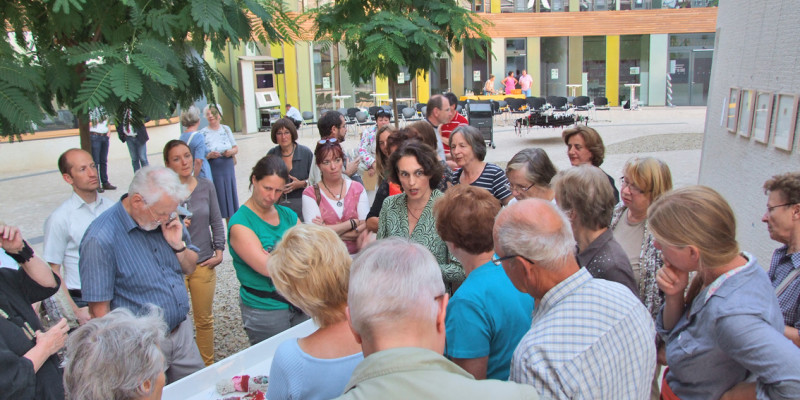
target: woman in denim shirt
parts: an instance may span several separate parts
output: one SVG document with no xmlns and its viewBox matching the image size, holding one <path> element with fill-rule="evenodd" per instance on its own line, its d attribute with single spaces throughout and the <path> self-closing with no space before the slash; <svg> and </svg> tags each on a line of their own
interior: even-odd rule
<svg viewBox="0 0 800 400">
<path fill-rule="evenodd" d="M 699 185 L 668 192 L 652 204 L 648 212 L 649 224 L 656 240 L 655 245 L 663 253 L 664 267 L 657 272 L 657 283 L 666 296 L 664 305 L 656 320 L 658 331 L 666 343 L 667 371 L 662 389 L 662 399 L 800 399 L 800 349 L 783 336 L 782 314 L 767 275 L 751 254 L 740 251 L 735 238 L 736 229 L 733 211 L 725 200 L 714 190 Z M 697 271 L 696 275 L 689 286 L 689 273 Z"/>
</svg>

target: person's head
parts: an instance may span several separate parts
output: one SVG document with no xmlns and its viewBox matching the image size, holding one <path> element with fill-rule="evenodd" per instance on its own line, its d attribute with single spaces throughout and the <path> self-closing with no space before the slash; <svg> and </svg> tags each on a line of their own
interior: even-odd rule
<svg viewBox="0 0 800 400">
<path fill-rule="evenodd" d="M 65 182 L 71 185 L 76 193 L 95 193 L 100 184 L 97 168 L 91 155 L 84 150 L 72 148 L 61 154 L 57 162 L 59 170 Z"/>
<path fill-rule="evenodd" d="M 203 112 L 204 116 L 208 121 L 210 126 L 214 127 L 218 127 L 221 122 L 222 118 L 222 112 L 219 106 L 213 104 L 209 104 L 204 107 Z"/>
<path fill-rule="evenodd" d="M 451 134 L 449 140 L 449 145 L 452 157 L 459 167 L 463 167 L 474 162 L 482 162 L 486 154 L 486 147 L 485 140 L 482 133 L 476 128 L 468 125 L 463 125 L 456 128 Z"/>
<path fill-rule="evenodd" d="M 562 133 L 562 138 L 567 146 L 568 156 L 571 164 L 574 166 L 581 164 L 591 164 L 595 166 L 599 166 L 603 163 L 605 152 L 605 148 L 602 139 L 595 129 L 589 127 L 578 125 L 578 126 L 566 129 Z"/>
<path fill-rule="evenodd" d="M 251 199 L 262 209 L 270 209 L 280 198 L 283 193 L 284 187 L 289 181 L 289 174 L 286 166 L 279 155 L 269 155 L 260 159 L 252 169 L 249 179 L 252 193 Z"/>
<path fill-rule="evenodd" d="M 514 76 L 514 72 L 513 71 L 509 71 L 508 73 L 508 77 L 512 77 Z"/>
<path fill-rule="evenodd" d="M 288 103 L 287 103 L 285 107 L 286 111 L 288 112 L 292 107 L 292 105 Z"/>
<path fill-rule="evenodd" d="M 364 248 L 355 259 L 351 268 L 348 295 L 348 318 L 352 329 L 364 349 L 364 356 L 385 349 L 376 346 L 376 342 L 392 341 L 404 347 L 415 344 L 419 347 L 424 344 L 439 354 L 443 353 L 445 340 L 444 318 L 448 299 L 438 263 L 428 249 L 407 239 L 396 237 L 392 237 L 372 243 Z"/>
<path fill-rule="evenodd" d="M 439 185 L 443 174 L 443 165 L 438 162 L 435 150 L 429 146 L 416 140 L 410 140 L 391 155 L 390 162 L 389 179 L 402 187 L 409 200 L 427 199 L 430 195 L 431 191 Z"/>
<path fill-rule="evenodd" d="M 317 123 L 320 136 L 323 140 L 332 136 L 342 143 L 344 141 L 346 134 L 346 122 L 344 116 L 337 111 L 331 110 L 322 115 L 319 119 Z"/>
<path fill-rule="evenodd" d="M 391 113 L 382 108 L 375 113 L 376 127 L 379 129 L 390 124 L 391 118 Z"/>
<path fill-rule="evenodd" d="M 338 141 L 329 138 L 328 140 L 324 140 L 317 144 L 314 154 L 315 156 L 315 162 L 323 177 L 333 178 L 341 175 L 344 157 L 344 153 Z"/>
<path fill-rule="evenodd" d="M 522 75 L 524 76 L 527 75 L 527 72 L 524 68 L 522 71 Z"/>
<path fill-rule="evenodd" d="M 623 175 L 620 190 L 620 196 L 625 206 L 638 213 L 645 213 L 651 203 L 665 193 L 672 189 L 672 179 L 670 170 L 667 164 L 661 160 L 651 157 L 634 157 L 626 162 L 623 168 Z"/>
<path fill-rule="evenodd" d="M 454 93 L 450 92 L 446 92 L 444 95 L 447 99 L 451 107 L 450 108 L 450 117 L 448 122 L 450 122 L 454 119 L 457 112 L 458 98 Z"/>
<path fill-rule="evenodd" d="M 181 125 L 185 128 L 193 127 L 199 124 L 200 120 L 200 112 L 195 105 L 191 105 L 191 106 L 183 110 L 181 114 L 180 119 Z"/>
<path fill-rule="evenodd" d="M 492 81 L 496 78 L 495 77 L 494 75 L 490 75 L 489 80 Z"/>
<path fill-rule="evenodd" d="M 289 302 L 302 310 L 314 320 L 317 325 L 323 328 L 345 320 L 345 315 L 351 258 L 345 245 L 336 233 L 330 228 L 313 224 L 299 224 L 287 230 L 273 251 L 267 265 L 270 276 L 276 288 Z"/>
<path fill-rule="evenodd" d="M 385 177 L 385 172 L 388 166 L 389 153 L 388 144 L 389 137 L 395 130 L 394 126 L 390 125 L 387 125 L 377 129 L 376 137 L 377 144 L 376 159 L 377 163 L 375 165 L 376 171 L 380 177 Z"/>
<path fill-rule="evenodd" d="M 166 223 L 170 222 L 179 203 L 186 199 L 190 193 L 186 187 L 181 182 L 177 174 L 169 168 L 157 166 L 145 166 L 136 172 L 129 187 L 127 200 L 130 206 L 129 213 L 136 223 L 144 230 L 151 231 Z"/>
<path fill-rule="evenodd" d="M 296 142 L 298 135 L 294 122 L 287 118 L 281 118 L 271 124 L 271 138 L 272 142 L 286 148 Z"/>
<path fill-rule="evenodd" d="M 733 211 L 725 199 L 717 192 L 705 186 L 691 186 L 671 191 L 663 195 L 652 204 L 648 210 L 648 225 L 656 240 L 655 247 L 662 251 L 662 257 L 676 268 L 686 271 L 693 271 L 722 266 L 731 261 L 739 254 L 739 247 L 736 238 L 736 223 Z"/>
<path fill-rule="evenodd" d="M 545 282 L 559 283 L 549 279 L 541 279 L 543 275 L 563 275 L 565 271 L 578 271 L 574 253 L 576 244 L 570 224 L 566 216 L 552 202 L 540 199 L 528 199 L 513 204 L 501 211 L 496 219 L 493 231 L 495 253 L 502 262 L 503 268 L 516 288 L 523 293 L 527 293 L 540 300 L 553 286 Z"/>
<path fill-rule="evenodd" d="M 194 169 L 194 158 L 188 145 L 184 142 L 180 140 L 171 140 L 166 143 L 163 151 L 164 165 L 168 168 L 174 171 L 180 177 L 185 178 L 191 175 Z"/>
<path fill-rule="evenodd" d="M 764 187 L 765 192 L 768 196 L 766 211 L 761 220 L 767 224 L 769 234 L 772 239 L 784 244 L 795 245 L 794 241 L 800 238 L 800 172 L 791 172 L 774 176 L 765 182 Z"/>
<path fill-rule="evenodd" d="M 446 191 L 445 195 L 437 200 L 434 206 L 434 213 L 436 220 L 436 229 L 442 240 L 446 242 L 451 250 L 455 250 L 454 255 L 461 251 L 474 255 L 493 252 L 494 246 L 492 232 L 495 219 L 501 208 L 500 202 L 487 190 L 469 185 L 456 185 Z"/>
<path fill-rule="evenodd" d="M 451 106 L 447 98 L 439 94 L 431 96 L 427 104 L 426 113 L 426 117 L 429 121 L 437 126 L 443 124 L 450 122 L 451 117 L 450 110 Z"/>
<path fill-rule="evenodd" d="M 406 129 L 416 134 L 409 136 L 415 137 L 427 145 L 435 149 L 437 148 L 437 139 L 435 129 L 428 122 L 424 121 L 418 121 L 408 125 Z"/>
<path fill-rule="evenodd" d="M 114 399 L 121 400 L 160 399 L 162 390 L 165 384 L 165 371 L 167 364 L 162 348 L 167 332 L 167 327 L 158 309 L 153 307 L 146 315 L 136 316 L 125 308 L 117 308 L 101 318 L 93 318 L 70 334 L 66 346 L 64 377 L 66 397 L 71 399 L 96 400 Z"/>
<path fill-rule="evenodd" d="M 417 136 L 420 134 L 416 130 L 412 130 L 405 128 L 399 129 L 401 130 L 392 131 L 387 140 L 387 145 L 388 157 L 407 141 L 414 138 L 421 140 L 421 137 Z"/>
<path fill-rule="evenodd" d="M 607 228 L 610 223 L 615 203 L 613 191 L 608 179 L 604 172 L 598 168 L 590 165 L 581 165 L 558 172 L 553 180 L 553 188 L 558 206 L 562 209 L 572 222 L 574 230 L 583 229 L 591 231 L 595 231 Z"/>
<path fill-rule="evenodd" d="M 520 151 L 514 155 L 508 163 L 506 170 L 506 175 L 509 182 L 509 188 L 517 200 L 523 200 L 527 198 L 540 198 L 550 200 L 546 197 L 549 192 L 551 181 L 557 171 L 546 152 L 540 148 L 528 148 Z"/>
</svg>

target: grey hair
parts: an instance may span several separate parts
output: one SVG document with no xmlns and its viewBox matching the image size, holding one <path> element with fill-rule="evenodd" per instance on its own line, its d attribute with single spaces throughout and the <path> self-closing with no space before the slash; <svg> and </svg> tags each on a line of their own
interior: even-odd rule
<svg viewBox="0 0 800 400">
<path fill-rule="evenodd" d="M 506 170 L 506 174 L 511 171 L 519 170 L 524 171 L 526 180 L 538 186 L 549 187 L 552 179 L 558 171 L 543 148 L 526 148 L 515 154 L 508 163 Z"/>
<path fill-rule="evenodd" d="M 118 308 L 103 317 L 92 319 L 69 335 L 66 347 L 64 378 L 67 399 L 82 400 L 131 400 L 150 395 L 155 388 L 155 383 L 159 375 L 166 369 L 167 363 L 161 347 L 166 336 L 167 326 L 163 319 L 160 309 L 153 306 L 144 315 L 136 316 L 126 308 Z M 143 384 L 148 381 L 151 383 L 149 393 L 144 390 Z"/>
<path fill-rule="evenodd" d="M 149 206 L 159 201 L 164 194 L 176 201 L 180 202 L 186 199 L 190 193 L 186 185 L 182 184 L 177 174 L 172 170 L 168 168 L 160 166 L 145 166 L 137 171 L 133 178 L 129 187 L 128 194 L 130 198 L 135 194 L 140 194 Z"/>
<path fill-rule="evenodd" d="M 449 138 L 449 145 L 452 149 L 452 141 L 456 133 L 461 133 L 468 144 L 469 144 L 478 160 L 484 161 L 487 151 L 484 136 L 477 128 L 467 125 L 462 125 L 454 129 Z"/>
<path fill-rule="evenodd" d="M 351 267 L 348 300 L 351 323 L 355 331 L 364 336 L 370 336 L 379 325 L 384 327 L 411 321 L 436 321 L 438 307 L 436 298 L 445 294 L 445 288 L 439 265 L 428 249 L 405 238 L 392 237 L 370 244 L 356 257 Z"/>
<path fill-rule="evenodd" d="M 182 111 L 180 118 L 181 125 L 185 127 L 192 126 L 200 122 L 200 112 L 196 106 L 193 105 L 188 108 Z"/>
<path fill-rule="evenodd" d="M 576 244 L 570 223 L 565 214 L 559 209 L 552 202 L 540 199 L 527 199 L 516 203 L 502 211 L 498 216 L 499 224 L 496 224 L 496 246 L 502 250 L 504 255 L 518 255 L 529 259 L 538 261 L 537 265 L 547 269 L 558 269 L 567 264 L 570 257 L 574 257 Z M 524 210 L 528 208 L 536 202 L 546 207 L 548 211 L 561 222 L 558 227 L 547 226 L 542 222 L 549 219 L 531 215 Z M 505 218 L 500 218 L 507 213 L 513 213 Z"/>
</svg>

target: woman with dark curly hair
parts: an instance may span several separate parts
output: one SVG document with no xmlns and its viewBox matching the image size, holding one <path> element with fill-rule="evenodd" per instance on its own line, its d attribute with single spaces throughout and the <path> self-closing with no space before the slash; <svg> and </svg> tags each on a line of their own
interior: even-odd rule
<svg viewBox="0 0 800 400">
<path fill-rule="evenodd" d="M 286 117 L 273 122 L 271 129 L 271 141 L 277 145 L 268 151 L 267 155 L 280 156 L 289 171 L 289 181 L 285 186 L 283 199 L 280 203 L 295 212 L 300 220 L 305 221 L 302 212 L 302 191 L 307 187 L 313 159 L 313 152 L 307 147 L 297 143 L 298 135 L 294 122 Z"/>
<path fill-rule="evenodd" d="M 442 176 L 442 165 L 438 162 L 435 150 L 431 147 L 413 139 L 403 145 L 391 155 L 389 175 L 390 180 L 401 185 L 404 193 L 386 198 L 380 212 L 377 239 L 393 236 L 408 238 L 428 248 L 436 258 L 442 271 L 442 276 L 448 292 L 452 293 L 465 278 L 464 270 L 458 261 L 449 251 L 446 245 L 438 235 L 432 210 L 435 200 L 443 195 L 437 188 Z"/>
</svg>

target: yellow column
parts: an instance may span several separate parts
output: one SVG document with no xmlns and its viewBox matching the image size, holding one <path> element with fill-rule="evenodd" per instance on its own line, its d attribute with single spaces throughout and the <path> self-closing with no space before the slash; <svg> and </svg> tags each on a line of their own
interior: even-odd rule
<svg viewBox="0 0 800 400">
<path fill-rule="evenodd" d="M 541 42 L 539 37 L 527 37 L 527 63 L 528 67 L 527 70 L 529 75 L 533 78 L 532 95 L 537 97 L 541 95 L 541 64 L 540 60 L 541 48 Z"/>
<path fill-rule="evenodd" d="M 389 91 L 388 79 L 384 77 L 376 77 L 375 84 L 375 92 L 378 93 L 386 93 L 388 96 L 384 98 L 391 99 L 392 94 Z"/>
<path fill-rule="evenodd" d="M 451 70 L 450 79 L 451 90 L 459 97 L 464 94 L 464 57 L 463 52 L 454 52 L 452 54 L 450 65 Z"/>
<path fill-rule="evenodd" d="M 569 62 L 568 69 L 568 84 L 581 84 L 582 80 L 583 58 L 583 36 L 571 36 L 568 40 L 569 44 L 568 57 Z M 567 93 L 568 97 L 571 92 L 568 88 Z M 581 91 L 576 91 L 579 96 Z"/>
<path fill-rule="evenodd" d="M 315 93 L 311 79 L 311 73 L 310 69 L 313 64 L 311 60 L 310 50 L 311 42 L 302 41 L 295 44 L 295 51 L 296 55 L 295 59 L 298 67 L 295 81 L 298 86 L 297 95 L 299 99 L 297 108 L 302 111 L 313 111 L 313 100 Z M 302 72 L 299 66 L 303 66 Z"/>
<path fill-rule="evenodd" d="M 282 48 L 281 44 L 270 44 L 270 55 L 275 58 L 284 58 L 285 74 L 281 75 L 275 75 L 279 95 L 282 106 L 281 109 L 282 115 L 285 111 L 284 105 L 288 103 L 298 108 L 299 104 L 297 78 L 297 69 L 296 50 L 293 43 L 285 43 Z"/>
<path fill-rule="evenodd" d="M 429 100 L 430 94 L 430 84 L 427 79 L 428 75 L 425 71 L 418 71 L 416 78 L 416 83 L 417 103 L 425 103 Z"/>
<path fill-rule="evenodd" d="M 610 106 L 619 106 L 619 74 L 620 52 L 620 36 L 606 36 L 606 96 L 608 99 Z"/>
<path fill-rule="evenodd" d="M 501 0 L 491 0 L 491 13 L 500 13 L 501 11 Z"/>
</svg>

